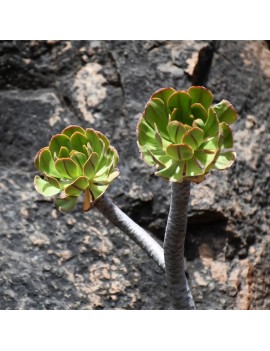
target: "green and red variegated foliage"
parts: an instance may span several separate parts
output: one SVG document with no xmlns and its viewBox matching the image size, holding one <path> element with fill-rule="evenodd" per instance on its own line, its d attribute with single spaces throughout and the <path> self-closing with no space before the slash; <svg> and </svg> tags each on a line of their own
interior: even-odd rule
<svg viewBox="0 0 270 351">
<path fill-rule="evenodd" d="M 35 167 L 42 173 L 44 177 L 36 176 L 34 182 L 36 190 L 45 197 L 50 196 L 59 195 L 55 200 L 56 208 L 63 212 L 71 211 L 75 206 L 79 196 L 84 192 L 84 203 L 83 207 L 84 211 L 88 211 L 96 200 L 102 196 L 110 184 L 118 175 L 119 171 L 115 168 L 119 160 L 118 154 L 115 148 L 111 146 L 109 141 L 105 135 L 93 129 L 84 129 L 79 126 L 71 125 L 64 129 L 61 134 L 57 134 L 51 138 L 49 145 L 38 151 L 34 161 Z"/>
<path fill-rule="evenodd" d="M 176 91 L 172 88 L 166 88 L 156 91 L 151 97 L 146 106 L 137 126 L 137 136 L 139 149 L 145 162 L 152 166 L 156 166 L 157 170 L 155 174 L 173 182 L 181 182 L 186 180 L 198 183 L 202 182 L 211 169 L 223 170 L 231 166 L 236 158 L 236 154 L 233 150 L 233 141 L 232 132 L 229 125 L 235 122 L 237 118 L 237 112 L 228 101 L 224 100 L 213 106 L 213 94 L 207 89 L 201 86 L 192 86 L 186 91 Z"/>
</svg>

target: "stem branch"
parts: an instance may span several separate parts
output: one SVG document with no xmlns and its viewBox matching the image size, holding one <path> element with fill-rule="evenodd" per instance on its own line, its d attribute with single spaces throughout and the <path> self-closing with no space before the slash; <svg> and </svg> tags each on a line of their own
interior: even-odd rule
<svg viewBox="0 0 270 351">
<path fill-rule="evenodd" d="M 95 207 L 112 223 L 125 233 L 141 248 L 147 253 L 149 257 L 153 259 L 164 272 L 165 269 L 164 252 L 163 248 L 159 245 L 155 239 L 151 237 L 148 233 L 123 212 L 114 204 L 110 198 L 104 195 L 95 203 Z"/>
<path fill-rule="evenodd" d="M 184 247 L 187 224 L 187 214 L 190 191 L 190 181 L 186 181 L 182 183 L 172 183 L 171 204 L 166 228 L 164 245 L 165 265 L 166 269 L 165 271 L 167 283 L 172 300 L 174 308 L 180 310 L 195 310 L 195 304 L 185 275 L 184 264 Z"/>
</svg>

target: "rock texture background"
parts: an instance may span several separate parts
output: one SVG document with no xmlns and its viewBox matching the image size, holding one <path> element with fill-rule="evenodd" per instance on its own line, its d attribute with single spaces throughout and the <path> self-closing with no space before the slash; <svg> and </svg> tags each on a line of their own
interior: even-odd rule
<svg viewBox="0 0 270 351">
<path fill-rule="evenodd" d="M 239 112 L 239 118 L 234 127 L 237 162 L 228 172 L 210 174 L 206 182 L 193 186 L 186 246 L 186 257 L 188 277 L 198 309 L 270 309 L 270 199 L 270 130 L 270 52 L 266 42 L 261 41 L 70 41 L 0 41 L 0 264 L 0 309 L 170 309 L 163 273 L 133 242 L 111 225 L 95 210 L 84 215 L 79 207 L 72 213 L 65 216 L 55 211 L 51 199 L 45 200 L 34 190 L 33 179 L 36 172 L 33 166 L 33 157 L 38 149 L 48 144 L 51 135 L 58 133 L 68 124 L 78 124 L 84 127 L 90 126 L 107 134 L 120 155 L 120 176 L 109 189 L 109 194 L 122 209 L 162 241 L 169 204 L 170 185 L 153 175 L 153 171 L 141 161 L 136 144 L 135 130 L 138 118 L 151 94 L 159 88 L 171 86 L 177 89 L 186 89 L 192 84 L 204 84 L 215 93 L 215 103 L 224 98 L 230 101 Z"/>
</svg>

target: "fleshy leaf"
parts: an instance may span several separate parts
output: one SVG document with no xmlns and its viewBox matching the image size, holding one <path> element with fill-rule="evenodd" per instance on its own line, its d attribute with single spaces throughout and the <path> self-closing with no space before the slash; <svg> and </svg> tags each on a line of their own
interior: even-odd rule
<svg viewBox="0 0 270 351">
<path fill-rule="evenodd" d="M 181 144 L 183 136 L 186 132 L 186 129 L 184 125 L 180 122 L 176 121 L 173 121 L 169 123 L 167 128 L 168 130 L 169 135 L 172 142 L 177 144 Z"/>
<path fill-rule="evenodd" d="M 170 97 L 168 101 L 168 105 L 171 111 L 172 112 L 175 108 L 178 109 L 181 120 L 177 119 L 181 122 L 185 120 L 189 117 L 191 108 L 191 99 L 188 93 L 184 91 L 178 91 L 173 94 Z"/>
<path fill-rule="evenodd" d="M 96 131 L 97 136 L 104 142 L 105 147 L 106 151 L 107 149 L 110 145 L 110 143 L 108 139 L 105 135 L 98 131 Z"/>
<path fill-rule="evenodd" d="M 200 149 L 209 150 L 217 150 L 219 147 L 219 137 L 214 137 L 216 138 L 212 138 L 208 140 L 200 145 Z"/>
<path fill-rule="evenodd" d="M 199 86 L 193 86 L 188 89 L 188 92 L 191 97 L 192 101 L 192 104 L 196 103 L 200 103 L 207 111 L 209 107 L 210 107 L 213 101 L 213 96 L 211 92 L 207 89 L 205 87 Z"/>
<path fill-rule="evenodd" d="M 92 147 L 92 151 L 98 153 L 96 154 L 100 155 L 103 153 L 105 144 L 103 142 L 98 136 L 94 130 L 89 128 L 87 129 L 86 130 L 86 136 L 88 140 L 89 140 Z"/>
<path fill-rule="evenodd" d="M 44 148 L 40 153 L 39 158 L 39 168 L 42 172 L 47 174 L 48 175 L 53 177 L 60 178 L 59 172 L 57 170 L 55 166 L 54 162 L 52 158 L 51 151 L 50 153 L 49 149 Z"/>
<path fill-rule="evenodd" d="M 79 176 L 78 167 L 77 165 L 72 159 L 68 158 L 60 158 L 62 159 L 57 159 L 55 163 L 55 166 L 57 170 L 61 175 L 61 178 L 64 178 L 73 179 Z"/>
<path fill-rule="evenodd" d="M 87 157 L 83 153 L 76 151 L 75 151 L 71 153 L 71 157 L 70 158 L 77 164 L 78 168 L 78 174 L 81 175 L 83 174 L 83 168 L 85 163 L 87 159 Z"/>
<path fill-rule="evenodd" d="M 195 127 L 199 128 L 203 130 L 205 125 L 203 121 L 204 120 L 198 119 L 197 119 L 193 121 L 192 125 L 193 129 Z"/>
<path fill-rule="evenodd" d="M 59 151 L 59 158 L 65 158 L 69 157 L 69 150 L 65 147 L 62 146 Z"/>
<path fill-rule="evenodd" d="M 211 150 L 207 150 L 199 149 L 194 152 L 194 156 L 206 167 L 214 160 L 216 155 L 216 151 Z"/>
<path fill-rule="evenodd" d="M 94 179 L 94 183 L 92 184 L 99 185 L 109 185 L 119 174 L 119 170 L 117 169 L 116 168 L 113 172 L 108 175 L 104 175 L 96 178 Z"/>
<path fill-rule="evenodd" d="M 89 182 L 87 178 L 83 176 L 82 176 L 78 178 L 73 182 L 65 188 L 65 191 L 66 195 L 71 196 L 78 196 L 89 186 Z"/>
<path fill-rule="evenodd" d="M 57 209 L 61 212 L 68 212 L 72 211 L 75 207 L 77 201 L 77 197 L 69 196 L 61 198 L 56 198 L 55 203 Z"/>
<path fill-rule="evenodd" d="M 222 148 L 228 149 L 233 148 L 233 139 L 232 132 L 231 128 L 225 123 L 223 121 L 220 125 L 222 137 L 223 141 L 221 147 Z"/>
<path fill-rule="evenodd" d="M 194 156 L 192 159 L 186 161 L 186 176 L 197 176 L 203 173 L 203 169 L 198 162 Z"/>
<path fill-rule="evenodd" d="M 51 138 L 51 140 L 49 144 L 49 148 L 54 159 L 55 156 L 59 157 L 59 152 L 61 148 L 61 147 L 65 147 L 69 150 L 71 150 L 71 148 L 70 139 L 65 135 L 61 134 L 57 134 Z"/>
<path fill-rule="evenodd" d="M 88 140 L 84 135 L 79 132 L 75 132 L 71 137 L 71 143 L 72 149 L 73 149 L 80 152 L 84 153 L 84 149 L 83 146 L 86 145 L 87 145 Z"/>
<path fill-rule="evenodd" d="M 178 170 L 177 175 L 179 178 L 180 179 L 182 175 L 181 172 L 181 171 L 183 168 L 184 162 L 182 162 L 170 160 L 170 161 L 166 167 L 156 172 L 155 175 L 160 176 L 166 179 L 170 180 L 171 178 L 176 176 L 176 170 Z"/>
<path fill-rule="evenodd" d="M 157 143 L 156 139 L 155 138 L 155 132 L 153 128 L 147 124 L 147 123 L 144 118 L 141 117 L 138 124 L 137 128 L 138 134 L 138 141 L 141 146 L 146 145 L 152 144 L 156 145 Z"/>
<path fill-rule="evenodd" d="M 176 108 L 171 112 L 170 116 L 171 116 L 170 120 L 173 121 L 178 121 L 183 124 L 186 125 L 191 125 L 194 119 L 195 118 L 191 115 L 189 115 L 184 118 L 181 109 L 177 108 Z"/>
<path fill-rule="evenodd" d="M 91 185 L 90 183 L 90 190 L 93 200 L 94 201 L 95 201 L 102 196 L 108 187 L 108 185 L 96 185 L 92 183 Z"/>
<path fill-rule="evenodd" d="M 56 178 L 48 176 L 49 175 L 45 174 L 46 179 L 45 180 L 53 186 L 59 189 L 61 189 L 61 186 L 59 182 Z"/>
<path fill-rule="evenodd" d="M 75 125 L 71 125 L 67 127 L 62 131 L 62 135 L 63 134 L 69 137 L 69 138 L 76 132 L 78 132 L 84 135 L 85 135 L 85 132 L 83 128 L 79 126 Z"/>
<path fill-rule="evenodd" d="M 165 165 L 161 160 L 160 162 L 159 157 L 156 157 L 154 153 L 150 150 L 147 150 L 150 157 L 151 157 L 152 161 L 150 160 L 148 160 L 148 162 L 154 165 L 156 164 L 162 167 L 165 167 Z"/>
<path fill-rule="evenodd" d="M 204 133 L 203 132 L 200 128 L 192 128 L 192 129 L 185 133 L 182 143 L 188 145 L 194 150 L 198 149 L 201 144 L 203 140 Z"/>
<path fill-rule="evenodd" d="M 235 109 L 233 107 L 231 103 L 226 100 L 222 100 L 220 103 L 214 106 L 213 107 L 213 108 L 217 114 L 217 115 L 219 122 L 224 122 L 228 124 L 231 124 L 235 122 L 237 118 L 237 113 Z"/>
<path fill-rule="evenodd" d="M 176 91 L 172 88 L 162 88 L 155 92 L 151 97 L 151 99 L 153 98 L 157 98 L 163 101 L 167 115 L 169 115 L 168 101 L 169 97 Z"/>
<path fill-rule="evenodd" d="M 224 170 L 228 168 L 232 165 L 235 160 L 236 156 L 235 152 L 225 152 L 227 153 L 220 154 L 215 164 L 214 168 L 220 170 Z"/>
<path fill-rule="evenodd" d="M 166 104 L 169 98 L 175 91 L 173 88 L 162 88 L 157 91 L 151 96 L 151 100 L 153 98 L 157 98 L 163 101 L 164 104 Z"/>
<path fill-rule="evenodd" d="M 171 158 L 175 160 L 182 161 L 190 159 L 193 155 L 193 150 L 190 146 L 183 144 L 171 144 L 166 148 L 166 152 Z"/>
<path fill-rule="evenodd" d="M 87 161 L 85 163 L 83 169 L 83 173 L 88 179 L 92 179 L 94 176 L 96 172 L 99 159 L 98 154 L 95 152 L 93 152 L 89 157 Z"/>
<path fill-rule="evenodd" d="M 34 181 L 35 189 L 42 195 L 46 197 L 48 197 L 53 196 L 57 194 L 61 191 L 59 188 L 55 187 L 48 182 L 44 180 L 38 176 L 35 176 Z"/>
<path fill-rule="evenodd" d="M 43 171 L 40 168 L 40 153 L 44 150 L 48 150 L 49 148 L 47 147 L 45 147 L 41 149 L 36 153 L 34 160 L 34 162 L 35 168 L 41 171 Z"/>
<path fill-rule="evenodd" d="M 168 122 L 168 115 L 166 112 L 165 106 L 162 100 L 161 100 L 157 98 L 153 98 L 155 99 L 149 101 L 146 107 L 144 112 L 143 117 L 150 126 L 154 129 L 155 124 L 159 126 L 159 131 L 162 137 L 164 138 L 168 138 L 167 126 Z"/>
<path fill-rule="evenodd" d="M 204 136 L 207 137 L 211 137 L 216 136 L 219 130 L 219 123 L 217 115 L 213 109 L 211 107 L 208 112 L 208 116 L 204 129 Z"/>
<path fill-rule="evenodd" d="M 206 110 L 202 105 L 203 104 L 198 103 L 194 103 L 191 107 L 191 112 L 195 119 L 200 119 L 204 121 L 205 122 L 207 120 L 208 114 Z"/>
</svg>

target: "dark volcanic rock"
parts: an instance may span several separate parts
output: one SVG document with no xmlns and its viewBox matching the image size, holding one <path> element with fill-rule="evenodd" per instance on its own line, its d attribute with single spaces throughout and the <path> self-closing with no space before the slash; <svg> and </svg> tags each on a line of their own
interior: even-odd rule
<svg viewBox="0 0 270 351">
<path fill-rule="evenodd" d="M 151 94 L 160 87 L 188 88 L 191 82 L 202 83 L 214 92 L 216 101 L 226 98 L 238 109 L 239 119 L 234 127 L 237 161 L 231 169 L 221 173 L 213 172 L 203 184 L 193 186 L 186 246 L 187 271 L 198 309 L 270 309 L 270 286 L 269 271 L 270 249 L 269 226 L 270 221 L 269 186 L 270 105 L 269 96 L 270 74 L 270 53 L 265 42 L 231 41 L 218 42 L 192 41 L 21 41 L 0 42 L 0 241 L 0 309 L 166 309 L 170 308 L 163 274 L 133 242 L 106 221 L 96 210 L 83 214 L 79 206 L 72 214 L 63 215 L 55 211 L 52 201 L 43 198 L 35 192 L 33 185 L 34 170 L 33 158 L 37 150 L 48 143 L 50 136 L 61 131 L 68 124 L 79 124 L 85 127 L 91 126 L 107 134 L 120 154 L 120 176 L 108 190 L 118 205 L 143 226 L 162 240 L 169 206 L 169 184 L 153 175 L 153 171 L 141 161 L 136 144 L 136 126 L 138 118 Z"/>
</svg>

